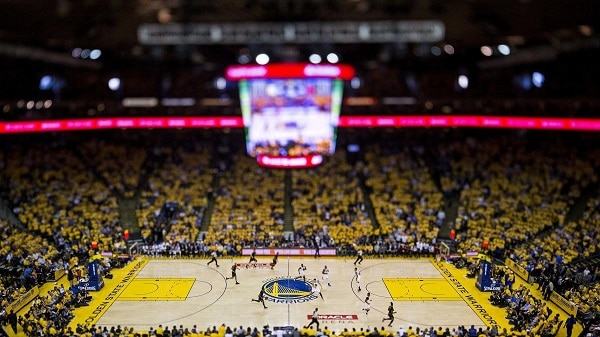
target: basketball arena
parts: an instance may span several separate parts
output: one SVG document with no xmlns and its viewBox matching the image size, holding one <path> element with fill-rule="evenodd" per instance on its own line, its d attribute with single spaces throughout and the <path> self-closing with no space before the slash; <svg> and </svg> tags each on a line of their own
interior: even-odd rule
<svg viewBox="0 0 600 337">
<path fill-rule="evenodd" d="M 127 0 L 0 1 L 0 337 L 600 337 L 600 65 L 600 5 L 593 1 L 287 0 Z"/>
</svg>

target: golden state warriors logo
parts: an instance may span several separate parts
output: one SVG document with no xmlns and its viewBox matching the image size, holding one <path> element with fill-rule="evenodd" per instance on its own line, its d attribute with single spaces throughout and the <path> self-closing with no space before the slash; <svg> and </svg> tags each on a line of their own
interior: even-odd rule
<svg viewBox="0 0 600 337">
<path fill-rule="evenodd" d="M 311 283 L 298 279 L 286 277 L 281 277 L 279 278 L 267 280 L 262 287 L 265 295 L 265 299 L 277 303 L 283 303 L 288 304 L 310 302 L 318 297 L 313 292 L 313 288 Z"/>
</svg>

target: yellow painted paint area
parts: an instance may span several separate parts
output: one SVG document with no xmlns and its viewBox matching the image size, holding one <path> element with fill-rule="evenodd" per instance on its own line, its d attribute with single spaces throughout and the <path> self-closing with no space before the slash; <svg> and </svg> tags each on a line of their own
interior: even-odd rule
<svg viewBox="0 0 600 337">
<path fill-rule="evenodd" d="M 195 278 L 136 278 L 127 287 L 118 298 L 119 301 L 185 301 L 187 298 L 196 280 Z"/>
<path fill-rule="evenodd" d="M 439 301 L 448 300 L 452 301 L 456 300 L 460 301 L 461 297 L 445 279 L 441 278 L 383 278 L 383 281 L 391 297 L 397 301 Z"/>
<path fill-rule="evenodd" d="M 507 328 L 510 332 L 511 326 L 506 318 L 506 310 L 502 308 L 492 305 L 489 301 L 490 292 L 482 292 L 475 286 L 475 279 L 466 277 L 466 270 L 462 269 L 458 269 L 449 263 L 441 263 L 431 262 L 447 281 L 480 319 L 488 326 L 492 326 L 496 325 L 502 328 Z"/>
<path fill-rule="evenodd" d="M 145 258 L 137 258 L 122 269 L 114 269 L 110 272 L 113 274 L 113 279 L 104 279 L 105 285 L 99 292 L 90 292 L 92 299 L 88 306 L 79 307 L 74 310 L 74 317 L 69 326 L 75 329 L 77 324 L 88 325 L 96 324 L 96 323 L 112 305 L 127 287 L 135 278 L 140 271 L 145 267 L 148 262 Z"/>
</svg>

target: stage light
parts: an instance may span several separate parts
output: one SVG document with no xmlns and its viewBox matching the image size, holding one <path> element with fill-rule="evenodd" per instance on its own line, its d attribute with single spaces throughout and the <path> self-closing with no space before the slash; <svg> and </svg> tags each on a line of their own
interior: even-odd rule
<svg viewBox="0 0 600 337">
<path fill-rule="evenodd" d="M 309 61 L 314 64 L 316 64 L 320 63 L 322 59 L 320 55 L 316 54 L 311 54 L 309 57 Z"/>
<path fill-rule="evenodd" d="M 497 48 L 499 53 L 506 56 L 509 55 L 511 51 L 509 46 L 505 44 L 499 44 Z"/>
<path fill-rule="evenodd" d="M 39 85 L 40 90 L 47 90 L 51 89 L 54 83 L 54 79 L 52 76 L 48 75 L 43 75 L 40 80 Z"/>
<path fill-rule="evenodd" d="M 224 90 L 226 87 L 227 83 L 224 77 L 219 77 L 215 80 L 214 84 L 216 88 L 220 90 Z"/>
<path fill-rule="evenodd" d="M 260 65 L 264 65 L 268 64 L 270 59 L 268 55 L 264 53 L 260 53 L 262 54 L 258 54 L 255 59 L 256 63 L 257 63 Z"/>
<path fill-rule="evenodd" d="M 441 54 L 441 50 L 438 46 L 435 46 L 431 47 L 431 53 L 435 56 L 440 56 Z"/>
<path fill-rule="evenodd" d="M 33 109 L 35 104 L 35 102 L 33 101 L 28 101 L 26 105 L 26 108 L 29 110 Z"/>
<path fill-rule="evenodd" d="M 79 58 L 81 56 L 82 50 L 81 48 L 74 48 L 72 51 L 72 57 L 77 58 Z"/>
<path fill-rule="evenodd" d="M 90 52 L 92 52 L 88 49 L 83 49 L 80 55 L 81 57 L 81 58 L 85 59 L 89 57 L 90 56 Z"/>
<path fill-rule="evenodd" d="M 238 62 L 241 64 L 246 64 L 250 62 L 250 56 L 245 54 L 243 54 L 238 57 Z"/>
<path fill-rule="evenodd" d="M 38 111 L 39 110 L 43 107 L 44 102 L 43 101 L 39 101 L 35 103 L 35 107 Z"/>
<path fill-rule="evenodd" d="M 113 91 L 115 91 L 119 90 L 121 85 L 121 81 L 119 78 L 115 77 L 110 79 L 109 78 L 108 85 L 109 89 Z"/>
<path fill-rule="evenodd" d="M 534 86 L 538 88 L 540 88 L 543 86 L 545 79 L 544 75 L 542 73 L 538 72 L 533 72 L 531 76 L 531 81 Z"/>
<path fill-rule="evenodd" d="M 334 64 L 339 62 L 339 58 L 337 54 L 333 53 L 329 53 L 326 58 L 328 62 Z"/>
<path fill-rule="evenodd" d="M 90 52 L 90 59 L 95 60 L 99 58 L 102 54 L 101 50 L 97 49 L 95 49 Z"/>
<path fill-rule="evenodd" d="M 443 48 L 444 52 L 445 52 L 449 55 L 453 55 L 455 51 L 454 47 L 451 45 L 449 44 L 445 44 Z"/>
<path fill-rule="evenodd" d="M 467 89 L 469 85 L 469 78 L 465 75 L 459 75 L 457 81 L 459 87 L 463 89 Z"/>
<path fill-rule="evenodd" d="M 361 82 L 360 78 L 356 77 L 354 77 L 354 79 L 353 77 L 350 83 L 351 87 L 351 88 L 355 89 L 359 89 L 361 85 Z"/>
<path fill-rule="evenodd" d="M 49 109 L 52 105 L 52 101 L 50 100 L 46 100 L 44 103 L 44 108 Z"/>
<path fill-rule="evenodd" d="M 493 53 L 493 51 L 491 47 L 487 46 L 482 46 L 480 49 L 480 50 L 483 55 L 488 57 L 492 55 Z"/>
</svg>

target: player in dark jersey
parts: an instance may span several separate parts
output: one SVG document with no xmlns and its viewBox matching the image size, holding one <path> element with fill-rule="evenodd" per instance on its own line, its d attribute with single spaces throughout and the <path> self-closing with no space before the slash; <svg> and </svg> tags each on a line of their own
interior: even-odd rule
<svg viewBox="0 0 600 337">
<path fill-rule="evenodd" d="M 262 303 L 263 306 L 265 310 L 266 309 L 269 308 L 265 305 L 264 298 L 264 290 L 261 288 L 257 299 L 251 299 L 252 302 L 258 302 Z"/>
<path fill-rule="evenodd" d="M 211 259 L 207 264 L 207 266 L 214 262 L 216 265 L 216 267 L 219 267 L 217 259 L 217 252 L 215 251 L 214 250 L 211 254 Z"/>
<path fill-rule="evenodd" d="M 277 265 L 279 253 L 275 253 L 277 254 L 273 257 L 273 260 L 271 264 L 271 269 L 273 270 L 276 265 Z"/>
<path fill-rule="evenodd" d="M 310 323 L 308 325 L 304 326 L 304 328 L 308 328 L 312 327 L 313 324 L 316 324 L 317 330 L 319 330 L 319 324 L 320 326 L 318 319 L 318 308 L 315 308 L 315 309 L 312 314 Z"/>
<path fill-rule="evenodd" d="M 382 319 L 382 322 L 389 320 L 390 322 L 388 326 L 391 327 L 394 320 L 394 314 L 396 313 L 393 306 L 393 302 L 390 302 L 390 306 L 388 308 L 388 317 Z"/>
<path fill-rule="evenodd" d="M 237 264 L 234 263 L 231 268 L 231 277 L 228 277 L 224 280 L 234 279 L 236 281 L 236 285 L 238 285 L 240 284 L 237 279 L 237 275 L 236 272 L 237 268 Z"/>
<path fill-rule="evenodd" d="M 365 313 L 365 315 L 369 315 L 368 314 L 371 308 L 370 303 L 371 305 L 370 292 L 368 292 L 366 297 L 364 301 L 364 305 L 362 309 Z"/>
<path fill-rule="evenodd" d="M 254 263 L 252 262 L 256 263 L 257 261 L 256 257 L 256 253 L 257 252 L 253 251 L 250 258 L 249 263 Z"/>
<path fill-rule="evenodd" d="M 357 257 L 354 263 L 355 266 L 358 262 L 359 266 L 362 262 L 363 260 L 363 252 L 360 248 L 357 252 Z"/>
</svg>

